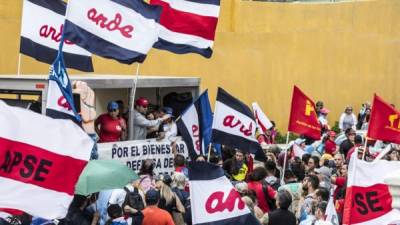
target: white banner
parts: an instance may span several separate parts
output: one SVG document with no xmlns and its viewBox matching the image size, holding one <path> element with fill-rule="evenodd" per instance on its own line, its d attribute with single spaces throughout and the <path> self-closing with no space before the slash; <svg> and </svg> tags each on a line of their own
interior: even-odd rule
<svg viewBox="0 0 400 225">
<path fill-rule="evenodd" d="M 154 139 L 144 140 L 128 141 L 118 142 L 104 143 L 98 144 L 98 149 L 99 159 L 113 159 L 118 160 L 122 162 L 135 171 L 139 172 L 143 160 L 149 159 L 153 159 L 155 164 L 154 170 L 155 174 L 159 174 L 166 173 L 171 174 L 174 170 L 174 158 L 171 146 L 169 141 L 157 141 Z M 186 158 L 188 158 L 188 150 L 186 144 L 182 141 L 177 141 L 177 153 L 182 155 Z"/>
</svg>

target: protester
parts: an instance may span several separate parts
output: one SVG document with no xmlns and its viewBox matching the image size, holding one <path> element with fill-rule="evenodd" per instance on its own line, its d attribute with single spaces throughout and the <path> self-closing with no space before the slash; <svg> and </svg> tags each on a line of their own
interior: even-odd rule
<svg viewBox="0 0 400 225">
<path fill-rule="evenodd" d="M 127 127 L 124 119 L 119 116 L 119 107 L 117 103 L 113 101 L 108 103 L 107 108 L 108 113 L 103 114 L 98 117 L 95 121 L 95 128 L 96 132 L 99 136 L 99 143 L 109 142 L 113 142 L 122 141 L 126 139 L 127 131 Z"/>
<path fill-rule="evenodd" d="M 109 200 L 109 204 L 117 204 L 123 208 L 127 205 L 137 210 L 142 210 L 145 206 L 145 200 L 144 202 L 145 197 L 144 192 L 139 188 L 139 184 L 140 180 L 133 180 L 132 182 L 128 184 L 122 189 L 114 189 L 112 193 Z"/>
<path fill-rule="evenodd" d="M 278 209 L 275 210 L 269 213 L 268 214 L 269 225 L 296 225 L 296 218 L 294 214 L 290 211 L 288 209 L 292 202 L 291 194 L 285 190 L 278 191 L 276 204 Z"/>
<path fill-rule="evenodd" d="M 356 117 L 353 112 L 353 108 L 351 106 L 347 106 L 345 109 L 345 110 L 341 115 L 339 121 L 339 129 L 343 132 L 347 130 L 349 128 L 355 129 L 356 127 L 357 121 Z"/>
<path fill-rule="evenodd" d="M 349 150 L 353 147 L 354 147 L 354 141 L 356 134 L 356 132 L 351 128 L 347 128 L 345 131 L 346 139 L 340 145 L 340 146 L 339 150 L 341 154 L 343 154 L 347 159 L 347 154 Z"/>
<path fill-rule="evenodd" d="M 145 116 L 149 103 L 149 101 L 145 98 L 141 97 L 135 101 L 135 107 L 133 119 L 134 133 L 134 140 L 142 140 L 146 139 L 147 133 L 147 129 L 151 127 L 158 127 L 162 122 L 167 120 L 170 116 L 169 115 L 165 115 L 162 117 L 158 119 L 152 120 L 148 120 Z"/>
<path fill-rule="evenodd" d="M 331 225 L 333 224 L 329 221 L 325 221 L 325 214 L 327 206 L 327 202 L 325 201 L 321 201 L 323 202 L 318 202 L 316 207 L 315 218 L 316 218 L 315 225 Z"/>
<path fill-rule="evenodd" d="M 267 176 L 267 172 L 265 168 L 263 167 L 258 167 L 254 169 L 254 170 L 249 176 L 248 188 L 249 190 L 253 190 L 256 194 L 260 209 L 265 213 L 269 212 L 269 211 L 275 207 L 275 204 L 274 204 L 276 196 L 276 191 L 264 181 Z"/>
<path fill-rule="evenodd" d="M 310 157 L 307 164 L 307 173 L 311 174 L 312 173 L 313 173 L 315 169 L 320 167 L 319 161 L 320 161 L 318 157 L 313 155 L 313 156 Z"/>
<path fill-rule="evenodd" d="M 315 110 L 316 110 L 317 117 L 319 117 L 321 114 L 321 109 L 323 109 L 324 105 L 322 101 L 317 101 L 315 105 L 316 106 Z"/>
<path fill-rule="evenodd" d="M 142 223 L 143 217 L 143 213 L 142 215 L 141 211 L 135 209 L 128 206 L 125 206 L 124 210 L 117 204 L 111 204 L 107 209 L 108 215 L 110 219 L 104 224 L 107 225 L 141 225 Z M 130 216 L 126 218 L 125 218 L 123 214 L 124 213 L 125 213 Z"/>
<path fill-rule="evenodd" d="M 326 141 L 325 142 L 325 151 L 323 151 L 327 154 L 331 154 L 329 155 L 333 156 L 337 153 L 339 149 L 335 142 L 336 133 L 333 131 L 329 131 L 327 137 Z"/>
<path fill-rule="evenodd" d="M 158 137 L 161 139 L 172 141 L 174 141 L 176 136 L 177 136 L 178 132 L 177 126 L 174 120 L 172 119 L 174 118 L 173 113 L 173 109 L 169 107 L 164 107 L 163 110 L 164 113 L 170 117 L 162 123 L 161 127 L 162 137 Z"/>
<path fill-rule="evenodd" d="M 330 128 L 329 123 L 327 118 L 328 114 L 330 111 L 326 108 L 322 108 L 319 112 L 318 120 L 319 120 L 321 127 L 321 133 L 325 133 L 326 131 L 330 130 Z"/>
<path fill-rule="evenodd" d="M 192 225 L 191 208 L 190 195 L 186 188 L 188 188 L 187 177 L 182 173 L 177 172 L 173 174 L 173 186 L 172 190 L 179 199 L 184 207 L 185 211 L 183 215 L 184 220 L 187 225 Z"/>
<path fill-rule="evenodd" d="M 345 155 L 346 159 L 346 161 L 349 161 L 351 156 L 355 151 L 356 150 L 360 147 L 362 146 L 363 142 L 362 137 L 360 135 L 356 135 L 354 138 L 354 142 L 352 143 L 354 143 L 353 147 L 350 148 L 347 152 L 345 151 L 343 151 Z M 347 149 L 345 148 L 343 148 L 343 150 Z"/>
<path fill-rule="evenodd" d="M 265 162 L 265 167 L 267 172 L 267 176 L 265 179 L 265 180 L 268 184 L 270 186 L 275 190 L 279 190 L 278 189 L 280 185 L 280 182 L 276 176 L 275 177 L 276 173 L 277 170 L 276 165 L 274 161 L 267 160 L 266 164 Z"/>
<path fill-rule="evenodd" d="M 312 212 L 312 207 L 313 201 L 315 194 L 316 191 L 319 186 L 319 178 L 315 175 L 308 175 L 303 181 L 303 194 L 304 196 L 301 201 L 300 206 L 300 221 L 307 219 L 307 216 L 311 214 Z"/>
<path fill-rule="evenodd" d="M 298 181 L 296 176 L 293 172 L 292 170 L 286 170 L 284 179 L 285 185 L 280 186 L 278 190 L 278 191 L 285 190 L 291 194 L 292 202 L 292 203 L 289 208 L 289 209 L 293 214 L 298 215 L 299 211 L 299 202 L 301 198 L 302 188 L 302 184 Z"/>
<path fill-rule="evenodd" d="M 151 189 L 146 194 L 146 201 L 147 207 L 142 211 L 143 215 L 143 220 L 142 225 L 175 225 L 172 216 L 166 211 L 162 209 L 158 208 L 158 206 L 160 199 L 160 195 L 158 191 Z"/>
<path fill-rule="evenodd" d="M 85 209 L 89 204 L 89 200 L 90 199 L 85 196 L 81 195 L 75 195 L 69 207 L 67 215 L 64 220 L 65 221 L 65 225 L 95 225 L 99 222 L 100 216 L 98 212 L 96 212 L 93 214 L 88 213 Z"/>
<path fill-rule="evenodd" d="M 168 175 L 160 175 L 155 178 L 155 186 L 158 191 L 159 191 L 160 195 L 160 199 L 158 205 L 159 208 L 165 210 L 173 216 L 173 221 L 174 219 L 175 224 L 182 224 L 184 223 L 184 219 L 183 214 L 185 213 L 185 209 L 177 195 L 173 192 L 171 188 L 172 178 Z"/>
<path fill-rule="evenodd" d="M 244 181 L 246 178 L 249 168 L 246 161 L 244 152 L 240 150 L 236 150 L 234 157 L 225 161 L 223 167 L 230 176 L 233 181 Z"/>
</svg>

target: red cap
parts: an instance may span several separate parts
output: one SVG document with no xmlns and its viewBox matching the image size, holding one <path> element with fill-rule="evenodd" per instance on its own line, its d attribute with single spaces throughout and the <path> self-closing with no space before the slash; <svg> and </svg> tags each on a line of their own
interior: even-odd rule
<svg viewBox="0 0 400 225">
<path fill-rule="evenodd" d="M 139 106 L 146 107 L 149 105 L 149 101 L 145 98 L 143 97 L 138 98 L 135 102 L 135 105 Z"/>
</svg>

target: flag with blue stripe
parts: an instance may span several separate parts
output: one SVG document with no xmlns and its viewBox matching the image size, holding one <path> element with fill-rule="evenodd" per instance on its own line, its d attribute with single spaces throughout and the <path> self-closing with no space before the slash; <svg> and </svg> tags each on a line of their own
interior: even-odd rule
<svg viewBox="0 0 400 225">
<path fill-rule="evenodd" d="M 158 40 L 159 30 L 157 23 L 160 17 L 161 7 L 149 5 L 141 0 L 77 0 L 69 0 L 64 30 L 65 38 L 73 42 L 92 53 L 107 58 L 114 59 L 122 63 L 127 64 L 144 61 L 148 52 L 152 47 L 154 43 Z"/>
<path fill-rule="evenodd" d="M 178 128 L 182 136 L 188 147 L 190 157 L 193 158 L 199 155 L 205 155 L 208 151 L 208 147 L 211 141 L 212 123 L 212 113 L 208 95 L 207 89 L 191 106 L 189 106 L 176 122 Z"/>
<path fill-rule="evenodd" d="M 79 125 L 81 122 L 81 118 L 76 109 L 73 100 L 73 96 L 71 84 L 64 63 L 62 54 L 60 49 L 59 54 L 53 64 L 51 65 L 50 70 L 48 88 L 46 108 L 46 115 L 53 118 L 60 119 L 70 119 Z M 59 48 L 62 49 L 62 46 Z"/>
</svg>

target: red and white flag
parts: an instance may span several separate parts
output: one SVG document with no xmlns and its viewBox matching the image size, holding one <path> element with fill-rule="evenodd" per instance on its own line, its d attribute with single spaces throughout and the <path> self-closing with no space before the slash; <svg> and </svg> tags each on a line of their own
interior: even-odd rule
<svg viewBox="0 0 400 225">
<path fill-rule="evenodd" d="M 311 98 L 307 97 L 297 86 L 294 86 L 291 107 L 291 111 L 289 121 L 288 130 L 296 133 L 302 135 L 318 140 L 321 138 L 321 128 L 315 109 L 315 105 Z"/>
<path fill-rule="evenodd" d="M 162 6 L 163 8 L 159 22 L 160 28 L 159 38 L 153 47 L 169 51 L 177 54 L 196 53 L 208 58 L 212 57 L 212 51 L 220 9 L 220 0 L 150 0 L 150 4 Z"/>
<path fill-rule="evenodd" d="M 271 122 L 261 109 L 257 102 L 253 102 L 255 103 L 252 103 L 252 106 L 255 118 L 257 123 L 257 127 L 263 131 L 261 132 L 265 132 L 272 127 L 273 127 L 273 124 Z"/>
<path fill-rule="evenodd" d="M 400 162 L 381 160 L 372 163 L 357 159 L 356 154 L 353 154 L 350 161 L 349 168 L 345 202 L 343 220 L 343 224 L 348 225 L 387 225 L 399 220 L 400 216 L 400 210 L 392 208 L 392 204 L 393 198 L 389 191 L 388 185 L 384 182 L 385 178 L 395 171 L 400 170 Z"/>
<path fill-rule="evenodd" d="M 400 113 L 393 107 L 378 96 L 374 94 L 374 99 L 372 109 L 368 130 L 367 136 L 371 138 L 400 144 Z"/>
<path fill-rule="evenodd" d="M 75 185 L 90 156 L 91 150 L 94 144 L 91 138 L 78 126 L 69 120 L 57 120 L 21 108 L 9 106 L 0 100 L 0 188 L 0 208 L 21 210 L 31 215 L 49 219 L 64 218 L 75 193 Z"/>
</svg>

